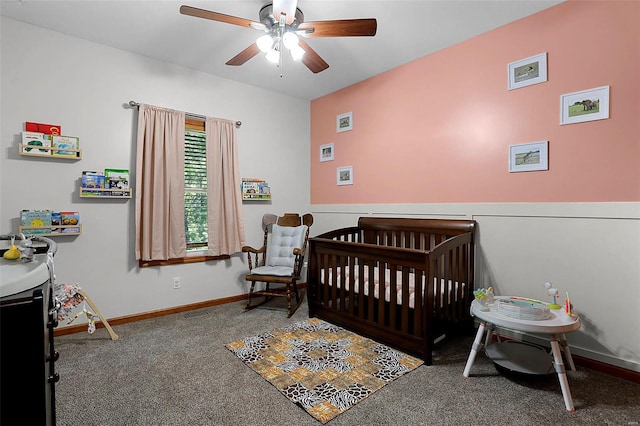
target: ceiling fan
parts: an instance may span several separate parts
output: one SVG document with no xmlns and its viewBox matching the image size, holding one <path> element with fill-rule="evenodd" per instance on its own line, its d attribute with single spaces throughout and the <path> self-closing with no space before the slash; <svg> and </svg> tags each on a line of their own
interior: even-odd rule
<svg viewBox="0 0 640 426">
<path fill-rule="evenodd" d="M 227 62 L 227 65 L 237 66 L 242 65 L 262 51 L 266 54 L 266 59 L 272 62 L 281 64 L 283 50 L 287 48 L 294 60 L 301 60 L 314 74 L 326 69 L 330 66 L 301 38 L 332 37 L 375 36 L 377 28 L 377 22 L 375 18 L 337 20 L 304 22 L 304 16 L 302 12 L 297 6 L 297 0 L 273 0 L 273 2 L 264 5 L 259 12 L 259 22 L 184 5 L 180 7 L 180 14 L 256 29 L 265 33 L 252 44 Z"/>
</svg>

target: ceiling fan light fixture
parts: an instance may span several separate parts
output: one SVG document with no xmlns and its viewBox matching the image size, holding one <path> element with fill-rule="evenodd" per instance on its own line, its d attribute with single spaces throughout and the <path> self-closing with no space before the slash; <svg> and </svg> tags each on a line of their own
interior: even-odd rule
<svg viewBox="0 0 640 426">
<path fill-rule="evenodd" d="M 225 64 L 235 66 L 244 64 L 260 52 L 264 52 L 268 60 L 281 66 L 283 48 L 288 50 L 295 61 L 303 58 L 304 65 L 314 74 L 325 70 L 330 67 L 309 45 L 297 36 L 306 38 L 374 36 L 377 30 L 377 22 L 376 18 L 335 20 L 305 22 L 303 13 L 297 6 L 298 0 L 271 0 L 262 7 L 259 12 L 259 22 L 247 19 L 185 5 L 180 6 L 181 14 L 263 31 L 266 33 L 230 60 Z"/>
<path fill-rule="evenodd" d="M 291 32 L 285 32 L 282 39 L 284 45 L 287 49 L 291 50 L 298 46 L 299 41 L 298 37 L 295 33 Z"/>
<path fill-rule="evenodd" d="M 264 53 L 266 53 L 270 51 L 273 46 L 274 42 L 273 38 L 269 34 L 265 34 L 260 37 L 256 40 L 256 44 L 260 50 Z"/>
<path fill-rule="evenodd" d="M 305 50 L 301 47 L 299 45 L 295 45 L 294 47 L 290 49 L 290 52 L 293 60 L 296 61 L 300 60 L 304 55 L 305 54 Z"/>
<path fill-rule="evenodd" d="M 275 49 L 271 49 L 266 53 L 265 58 L 270 62 L 275 63 L 273 64 L 278 64 L 280 59 L 280 53 L 279 51 Z"/>
</svg>

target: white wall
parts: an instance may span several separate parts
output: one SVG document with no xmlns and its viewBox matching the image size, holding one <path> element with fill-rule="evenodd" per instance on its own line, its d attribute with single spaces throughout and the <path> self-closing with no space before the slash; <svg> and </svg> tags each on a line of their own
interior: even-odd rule
<svg viewBox="0 0 640 426">
<path fill-rule="evenodd" d="M 80 236 L 55 237 L 59 245 L 56 261 L 57 280 L 67 283 L 79 283 L 94 300 L 105 317 L 113 318 L 247 293 L 243 273 L 247 270 L 245 257 L 234 255 L 231 260 L 139 269 L 134 254 L 134 200 L 99 200 L 79 198 L 77 189 L 82 171 L 109 168 L 135 169 L 135 142 L 137 111 L 124 107 L 130 100 L 209 116 L 243 121 L 238 134 L 241 176 L 265 178 L 271 185 L 274 201 L 246 203 L 244 209 L 247 243 L 259 247 L 262 243 L 261 218 L 264 213 L 307 212 L 309 208 L 309 155 L 310 137 L 309 102 L 223 79 L 82 40 L 2 17 L 1 38 L 2 61 L 1 72 L 0 233 L 17 232 L 19 211 L 23 209 L 45 209 L 80 212 L 83 229 Z M 76 161 L 18 156 L 18 145 L 25 121 L 62 125 L 62 134 L 79 136 L 83 159 Z M 181 276 L 182 288 L 174 291 L 172 277 Z"/>
<path fill-rule="evenodd" d="M 585 357 L 640 372 L 640 259 L 640 203 L 525 203 L 497 204 L 406 204 L 384 205 L 312 205 L 311 210 L 315 218 L 315 232 L 319 233 L 340 227 L 355 226 L 360 216 L 380 216 L 425 217 L 476 220 L 478 224 L 476 246 L 476 288 L 493 286 L 498 295 L 515 295 L 549 301 L 544 286 L 544 282 L 551 282 L 559 289 L 562 302 L 567 291 L 582 322 L 581 330 L 566 335 L 573 352 Z M 536 336 L 526 336 L 536 342 Z"/>
</svg>

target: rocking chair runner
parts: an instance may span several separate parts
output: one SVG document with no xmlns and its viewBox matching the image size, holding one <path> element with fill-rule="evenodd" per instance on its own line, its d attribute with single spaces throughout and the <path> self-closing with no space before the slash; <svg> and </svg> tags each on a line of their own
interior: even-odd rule
<svg viewBox="0 0 640 426">
<path fill-rule="evenodd" d="M 301 304 L 304 294 L 300 295 L 297 286 L 297 282 L 300 278 L 306 250 L 309 232 L 309 228 L 313 222 L 312 214 L 306 214 L 301 217 L 295 213 L 285 213 L 284 216 L 278 217 L 272 214 L 267 214 L 263 216 L 262 222 L 264 230 L 264 244 L 259 250 L 246 245 L 241 250 L 247 253 L 250 272 L 244 279 L 251 282 L 246 309 L 252 309 L 265 303 L 275 296 L 287 297 L 287 317 L 291 316 Z M 255 282 L 265 282 L 265 290 L 255 291 Z M 264 300 L 259 304 L 251 305 L 254 296 L 264 296 Z M 282 286 L 271 289 L 270 284 L 284 284 Z M 295 305 L 292 306 L 292 297 L 295 297 Z"/>
</svg>

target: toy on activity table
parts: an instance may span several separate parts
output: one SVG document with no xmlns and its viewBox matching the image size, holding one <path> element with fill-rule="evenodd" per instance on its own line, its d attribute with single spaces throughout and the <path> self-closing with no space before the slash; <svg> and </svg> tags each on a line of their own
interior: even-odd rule
<svg viewBox="0 0 640 426">
<path fill-rule="evenodd" d="M 572 316 L 573 315 L 573 311 L 572 310 L 573 306 L 570 301 L 568 292 L 566 292 L 566 298 L 564 303 L 564 307 L 565 311 L 568 316 Z"/>
<path fill-rule="evenodd" d="M 482 306 L 483 310 L 487 310 L 489 305 L 494 303 L 494 298 L 493 287 L 489 287 L 488 289 L 482 288 L 478 289 L 473 292 L 475 298 Z"/>
<path fill-rule="evenodd" d="M 551 297 L 551 303 L 548 304 L 548 308 L 552 310 L 561 309 L 561 307 L 557 302 L 558 293 L 558 289 L 553 287 L 551 283 L 548 282 L 544 284 L 544 285 L 547 290 L 547 295 Z"/>
</svg>

